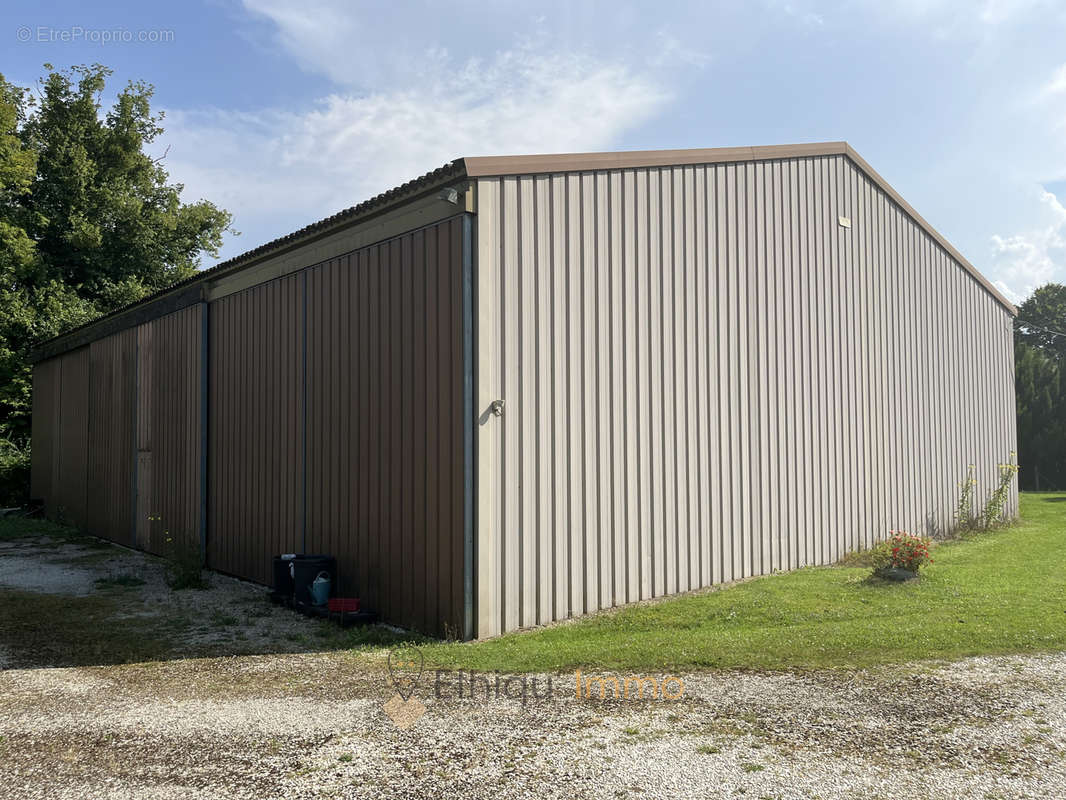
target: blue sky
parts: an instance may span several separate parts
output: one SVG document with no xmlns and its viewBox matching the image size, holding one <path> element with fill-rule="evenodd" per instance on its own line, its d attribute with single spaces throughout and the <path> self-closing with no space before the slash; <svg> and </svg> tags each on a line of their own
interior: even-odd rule
<svg viewBox="0 0 1066 800">
<path fill-rule="evenodd" d="M 222 256 L 235 255 L 463 155 L 746 145 L 846 139 L 934 225 L 1010 297 L 1018 301 L 1043 282 L 1066 282 L 1066 3 L 1035 0 L 931 0 L 822 2 L 758 0 L 741 3 L 537 2 L 521 3 L 212 0 L 180 4 L 78 3 L 4 4 L 0 36 L 6 38 L 0 69 L 10 80 L 28 85 L 39 77 L 44 61 L 60 66 L 98 61 L 114 68 L 116 83 L 140 78 L 156 85 L 156 105 L 167 113 L 165 138 L 154 146 L 190 200 L 205 196 L 230 209 L 241 236 L 228 238 Z"/>
</svg>

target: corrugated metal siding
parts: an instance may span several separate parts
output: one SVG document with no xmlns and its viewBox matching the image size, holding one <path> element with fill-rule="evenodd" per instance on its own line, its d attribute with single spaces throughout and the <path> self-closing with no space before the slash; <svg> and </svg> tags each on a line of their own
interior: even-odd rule
<svg viewBox="0 0 1066 800">
<path fill-rule="evenodd" d="M 133 503 L 135 458 L 134 415 L 136 392 L 137 330 L 130 329 L 93 342 L 90 346 L 88 528 L 92 534 L 127 545 L 133 545 L 134 508 Z"/>
<path fill-rule="evenodd" d="M 982 498 L 994 483 L 996 466 L 1015 446 L 1010 318 L 1008 312 L 848 159 L 837 156 L 732 164 L 479 179 L 477 397 L 478 631 L 483 636 L 642 599 L 782 569 L 832 561 L 899 528 L 924 532 L 949 525 L 967 463 L 975 463 Z M 494 399 L 506 400 L 502 419 L 486 413 Z M 838 215 L 851 218 L 850 230 L 838 225 Z"/>
<path fill-rule="evenodd" d="M 56 425 L 58 418 L 59 381 L 61 356 L 34 364 L 32 376 L 32 439 L 31 462 L 31 497 L 45 501 L 46 507 L 51 504 L 54 451 L 57 437 Z"/>
<path fill-rule="evenodd" d="M 56 456 L 56 471 L 53 486 L 63 521 L 83 529 L 87 520 L 88 421 L 89 347 L 84 347 L 62 355 L 61 363 L 61 388 L 59 405 L 60 415 L 58 424 L 60 453 Z"/>
<path fill-rule="evenodd" d="M 462 417 L 461 304 L 462 222 L 456 218 L 319 265 L 307 272 L 308 312 L 307 373 L 308 430 L 307 449 L 308 471 L 307 550 L 337 555 L 342 591 L 358 591 L 366 604 L 394 623 L 439 634 L 459 633 L 462 610 Z"/>
<path fill-rule="evenodd" d="M 197 551 L 200 547 L 201 356 L 203 304 L 189 307 L 139 326 L 138 331 L 137 420 L 137 546 L 150 552 L 164 554 L 187 549 Z"/>
<path fill-rule="evenodd" d="M 269 585 L 272 554 L 301 552 L 304 511 L 304 405 L 303 382 L 305 293 L 303 272 L 237 293 L 211 303 L 209 311 L 209 433 L 208 566 Z"/>
<path fill-rule="evenodd" d="M 31 492 L 33 496 L 45 500 L 45 512 L 49 517 L 81 528 L 85 527 L 87 520 L 88 399 L 89 348 L 83 347 L 34 366 L 33 433 L 33 452 L 31 458 Z"/>
</svg>

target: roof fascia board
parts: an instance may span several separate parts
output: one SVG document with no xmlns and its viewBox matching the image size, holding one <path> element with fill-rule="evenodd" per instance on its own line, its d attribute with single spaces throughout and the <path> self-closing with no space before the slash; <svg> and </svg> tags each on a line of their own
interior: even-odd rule
<svg viewBox="0 0 1066 800">
<path fill-rule="evenodd" d="M 438 223 L 468 210 L 467 205 L 474 203 L 475 186 L 472 182 L 455 204 L 441 200 L 436 195 L 413 200 L 384 214 L 303 242 L 299 247 L 288 248 L 272 254 L 242 269 L 207 278 L 205 282 L 205 295 L 209 302 L 328 261 L 369 246 L 386 241 L 407 232 Z"/>
<path fill-rule="evenodd" d="M 470 157 L 462 159 L 469 177 L 485 177 L 537 173 L 568 172 L 718 163 L 727 163 L 811 156 L 844 154 L 848 150 L 846 142 L 819 143 L 747 147 L 583 153 L 551 155 Z"/>
<path fill-rule="evenodd" d="M 30 363 L 36 363 L 84 346 L 104 337 L 167 315 L 204 301 L 204 286 L 199 282 L 182 287 L 150 302 L 132 306 L 74 331 L 47 341 L 30 351 L 29 358 Z"/>
<path fill-rule="evenodd" d="M 316 227 L 303 236 L 278 242 L 276 247 L 267 246 L 237 257 L 223 268 L 204 270 L 202 274 L 150 298 L 120 309 L 66 333 L 42 342 L 30 351 L 29 363 L 36 363 L 125 329 L 179 310 L 189 304 L 209 299 L 210 287 L 217 286 L 219 282 L 267 262 L 273 262 L 282 257 L 350 229 L 374 224 L 382 217 L 429 198 L 431 202 L 447 209 L 447 216 L 476 208 L 474 185 L 461 170 L 456 174 L 448 175 L 434 183 L 393 201 L 322 227 Z M 447 186 L 459 189 L 458 206 L 437 197 Z M 304 267 L 313 266 L 315 262 L 305 263 Z"/>
</svg>

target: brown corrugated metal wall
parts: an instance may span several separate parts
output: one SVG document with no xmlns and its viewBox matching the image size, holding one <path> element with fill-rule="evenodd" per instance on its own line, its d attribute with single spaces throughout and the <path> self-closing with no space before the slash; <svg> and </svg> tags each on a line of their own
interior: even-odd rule
<svg viewBox="0 0 1066 800">
<path fill-rule="evenodd" d="M 134 545 L 134 474 L 136 461 L 134 427 L 136 382 L 137 330 L 132 328 L 90 343 L 90 383 L 89 468 L 88 481 L 89 503 L 88 528 L 93 534 L 130 546 Z"/>
<path fill-rule="evenodd" d="M 307 348 L 308 462 L 307 551 L 336 554 L 345 591 L 358 588 L 361 596 L 388 621 L 437 634 L 460 634 L 463 606 L 463 493 L 461 313 L 462 223 L 458 217 L 320 265 L 307 272 L 308 336 Z"/>
<path fill-rule="evenodd" d="M 83 529 L 87 521 L 88 414 L 89 347 L 81 347 L 36 366 L 34 373 L 34 445 L 31 457 L 31 493 L 34 497 L 44 499 L 47 516 Z"/>
<path fill-rule="evenodd" d="M 31 465 L 31 496 L 45 502 L 46 514 L 52 515 L 54 498 L 52 487 L 53 464 L 57 435 L 56 426 L 58 419 L 59 380 L 61 355 L 34 365 L 32 380 L 32 438 Z"/>
<path fill-rule="evenodd" d="M 303 380 L 305 296 L 304 275 L 298 273 L 214 301 L 209 307 L 209 409 L 207 562 L 210 567 L 266 584 L 271 582 L 271 554 L 301 552 L 304 508 L 304 403 Z"/>
<path fill-rule="evenodd" d="M 88 426 L 88 415 L 89 347 L 84 347 L 63 355 L 61 365 L 58 434 L 57 442 L 59 446 L 54 463 L 56 468 L 53 486 L 64 520 L 79 528 L 84 528 L 87 520 Z"/>
<path fill-rule="evenodd" d="M 997 466 L 1015 446 L 1011 313 L 850 158 L 834 156 L 479 179 L 478 187 L 478 411 L 505 399 L 503 418 L 483 417 L 478 433 L 478 635 L 490 635 L 633 601 L 798 566 L 827 563 L 900 527 L 922 533 L 949 527 L 959 481 L 974 462 L 982 495 L 994 485 Z M 1013 490 L 1007 513 L 1018 511 Z"/>
<path fill-rule="evenodd" d="M 209 318 L 206 559 L 209 567 L 268 584 L 272 554 L 321 551 L 339 558 L 339 592 L 359 593 L 366 605 L 390 621 L 439 634 L 463 632 L 463 537 L 462 314 L 463 222 L 456 217 L 214 301 L 180 310 L 35 365 L 32 490 L 48 500 L 48 514 L 88 526 L 91 533 L 160 554 L 172 551 L 168 538 L 186 546 L 199 546 L 201 511 L 201 415 L 203 314 Z"/>
<path fill-rule="evenodd" d="M 137 546 L 158 555 L 187 550 L 199 551 L 201 534 L 200 513 L 201 388 L 202 305 L 194 305 L 138 327 L 137 413 Z"/>
<path fill-rule="evenodd" d="M 159 553 L 165 552 L 164 531 L 199 548 L 200 468 L 200 306 L 195 306 L 95 341 L 89 345 L 36 364 L 34 371 L 34 438 L 31 487 L 33 495 L 45 499 L 48 516 L 82 527 L 92 534 Z"/>
</svg>

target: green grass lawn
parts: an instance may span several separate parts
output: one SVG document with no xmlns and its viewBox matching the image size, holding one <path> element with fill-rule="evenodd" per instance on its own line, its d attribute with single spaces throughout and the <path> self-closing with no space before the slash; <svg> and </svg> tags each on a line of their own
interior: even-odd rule
<svg viewBox="0 0 1066 800">
<path fill-rule="evenodd" d="M 472 643 L 429 643 L 422 645 L 427 666 L 522 672 L 588 667 L 622 671 L 639 670 L 677 671 L 710 668 L 796 669 L 865 666 L 929 659 L 954 659 L 974 655 L 1066 649 L 1066 494 L 1022 494 L 1019 525 L 938 545 L 920 580 L 898 585 L 870 578 L 869 567 L 819 567 L 755 579 L 734 587 L 601 614 L 584 621 Z"/>
<path fill-rule="evenodd" d="M 819 567 L 755 579 L 733 587 L 628 607 L 566 624 L 480 642 L 449 643 L 398 634 L 380 625 L 344 631 L 329 627 L 314 649 L 348 649 L 379 661 L 394 643 L 411 642 L 422 648 L 427 666 L 510 672 L 567 670 L 577 667 L 602 670 L 672 672 L 712 668 L 795 669 L 866 666 L 986 654 L 1066 650 L 1066 494 L 1022 494 L 1022 522 L 1007 528 L 935 546 L 935 563 L 925 568 L 920 580 L 901 585 L 870 578 L 869 566 Z M 6 591 L 0 599 L 9 611 L 0 618 L 0 640 L 26 642 L 27 631 L 55 639 L 55 647 L 65 647 L 55 625 L 65 620 L 93 637 L 94 646 L 121 650 L 129 636 L 128 623 L 115 627 L 110 621 L 118 602 L 111 595 L 124 589 L 119 578 L 97 584 L 99 594 L 78 600 L 87 606 L 71 616 L 73 599 L 33 595 Z M 108 544 L 81 537 L 72 529 L 42 521 L 0 519 L 0 541 L 44 535 L 107 549 Z M 152 648 L 104 656 L 124 660 L 159 657 Z M 53 621 L 39 631 L 41 618 Z"/>
</svg>

